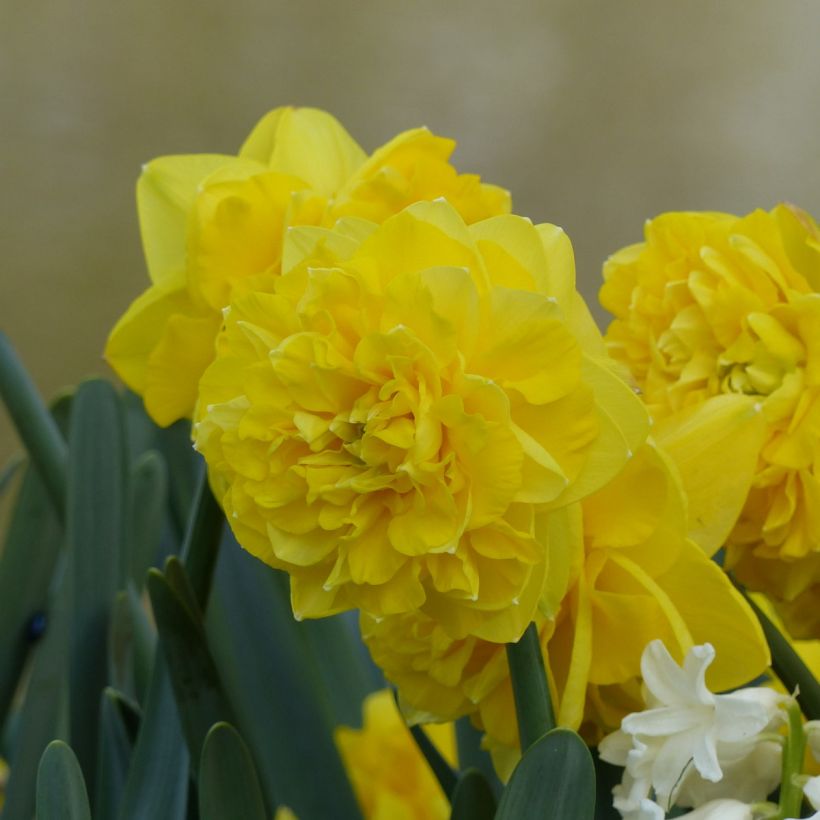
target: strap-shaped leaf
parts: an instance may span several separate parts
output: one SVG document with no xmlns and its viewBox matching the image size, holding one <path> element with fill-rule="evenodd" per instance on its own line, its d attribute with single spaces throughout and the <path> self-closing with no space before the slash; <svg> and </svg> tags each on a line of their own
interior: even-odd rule
<svg viewBox="0 0 820 820">
<path fill-rule="evenodd" d="M 43 754 L 39 767 L 37 781 L 37 820 L 91 820 L 89 802 L 83 775 L 76 757 L 71 748 L 62 741 L 57 740 L 50 743 Z"/>
<path fill-rule="evenodd" d="M 518 820 L 529 817 L 536 817 L 540 820 L 594 820 L 596 787 L 594 769 L 590 753 L 580 736 L 570 730 L 558 728 L 549 732 L 532 744 L 517 765 L 502 796 L 496 816 L 497 820 Z"/>
<path fill-rule="evenodd" d="M 79 386 L 73 401 L 69 439 L 69 475 L 66 530 L 71 569 L 71 580 L 75 591 L 71 634 L 70 667 L 70 707 L 72 744 L 83 769 L 90 792 L 94 794 L 100 696 L 107 683 L 107 649 L 108 623 L 120 576 L 120 563 L 124 552 L 127 460 L 120 400 L 112 386 L 103 380 L 91 380 Z"/>
<path fill-rule="evenodd" d="M 48 411 L 6 335 L 0 331 L 0 393 L 19 435 L 43 481 L 58 514 L 62 518 L 65 510 L 67 473 L 67 452 L 65 443 L 56 423 Z"/>
<path fill-rule="evenodd" d="M 148 568 L 155 564 L 159 553 L 168 500 L 168 478 L 166 465 L 159 453 L 155 451 L 147 451 L 140 456 L 132 469 L 130 483 L 126 553 L 129 557 L 129 566 L 121 567 L 120 587 L 125 586 L 127 576 L 141 589 Z"/>
<path fill-rule="evenodd" d="M 108 678 L 112 686 L 133 698 L 138 702 L 144 702 L 148 688 L 156 643 L 156 634 L 133 584 L 129 582 L 127 588 L 117 593 L 113 605 L 109 628 L 109 650 L 108 655 L 109 667 Z"/>
<path fill-rule="evenodd" d="M 157 650 L 140 727 L 129 770 L 118 817 L 122 820 L 155 820 L 161 816 L 164 820 L 183 820 L 186 816 L 189 777 L 188 751 L 183 738 L 178 712 L 163 653 Z"/>
<path fill-rule="evenodd" d="M 232 710 L 223 689 L 219 674 L 208 647 L 205 633 L 198 612 L 191 612 L 191 592 L 181 592 L 179 585 L 184 582 L 181 565 L 174 559 L 168 559 L 178 569 L 174 572 L 176 588 L 172 587 L 167 576 L 154 569 L 149 571 L 147 584 L 157 625 L 160 644 L 169 669 L 184 735 L 192 760 L 199 760 L 205 738 L 213 724 L 222 721 L 232 722 Z"/>
<path fill-rule="evenodd" d="M 451 820 L 493 820 L 496 809 L 496 801 L 489 783 L 482 773 L 475 769 L 468 769 L 460 775 L 451 800 L 452 807 Z"/>
<path fill-rule="evenodd" d="M 64 572 L 54 592 L 49 607 L 49 622 L 43 638 L 34 650 L 34 659 L 20 718 L 19 729 L 12 759 L 3 812 L 3 820 L 30 820 L 35 810 L 36 781 L 39 762 L 48 743 L 56 738 L 66 738 L 68 733 L 67 693 L 68 677 L 68 644 L 70 620 L 71 589 L 70 578 Z"/>
<path fill-rule="evenodd" d="M 772 668 L 788 692 L 797 692 L 797 700 L 805 716 L 810 720 L 820 720 L 820 684 L 797 653 L 788 639 L 744 591 L 746 599 L 760 622 L 772 656 Z"/>
<path fill-rule="evenodd" d="M 230 724 L 222 722 L 215 725 L 207 735 L 203 747 L 198 784 L 200 820 L 266 820 L 270 815 L 266 811 L 259 781 L 250 752 L 239 734 Z"/>
<path fill-rule="evenodd" d="M 471 768 L 476 769 L 483 774 L 497 802 L 504 787 L 496 773 L 489 753 L 481 747 L 482 732 L 475 728 L 470 721 L 469 717 L 465 716 L 457 720 L 455 725 L 459 767 L 462 772 Z"/>
<path fill-rule="evenodd" d="M 115 818 L 121 801 L 131 760 L 134 734 L 139 720 L 135 704 L 128 701 L 124 695 L 111 688 L 105 688 L 101 698 L 100 735 L 97 789 L 95 800 L 95 813 L 102 818 Z M 126 719 L 133 725 L 128 727 Z"/>
<path fill-rule="evenodd" d="M 346 820 L 361 816 L 332 738 L 334 724 L 320 674 L 310 653 L 306 653 L 302 625 L 293 621 L 286 575 L 275 572 L 227 539 L 220 554 L 212 597 L 205 617 L 211 647 L 237 719 L 237 727 L 253 755 L 268 806 L 288 805 L 299 818 L 325 817 Z"/>
<path fill-rule="evenodd" d="M 47 603 L 49 590 L 62 543 L 62 531 L 51 501 L 37 472 L 30 467 L 26 467 L 0 557 L 0 598 L 2 614 L 0 621 L 0 727 L 4 721 L 30 649 L 48 623 Z"/>
</svg>

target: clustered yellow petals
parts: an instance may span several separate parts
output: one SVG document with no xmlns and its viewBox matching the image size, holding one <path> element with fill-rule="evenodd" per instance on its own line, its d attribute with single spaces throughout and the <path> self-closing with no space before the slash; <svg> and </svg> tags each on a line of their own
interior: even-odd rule
<svg viewBox="0 0 820 820">
<path fill-rule="evenodd" d="M 335 741 L 364 817 L 368 820 L 444 820 L 450 816 L 450 804 L 412 737 L 396 706 L 393 695 L 384 689 L 368 696 L 363 704 L 364 724 L 361 729 L 339 727 L 335 734 Z M 456 766 L 454 727 L 449 725 L 431 725 L 425 729 L 430 739 L 450 765 Z"/>
<path fill-rule="evenodd" d="M 221 311 L 237 293 L 267 288 L 281 269 L 284 237 L 290 225 L 333 225 L 341 216 L 356 216 L 379 222 L 417 201 L 446 197 L 468 223 L 510 211 L 508 192 L 482 182 L 475 174 L 459 174 L 448 161 L 456 143 L 421 128 L 401 133 L 369 157 L 330 114 L 310 108 L 278 108 L 261 119 L 236 156 L 202 154 L 163 157 L 146 164 L 137 187 L 140 222 L 151 284 L 119 320 L 107 343 L 106 358 L 126 384 L 143 397 L 148 414 L 162 427 L 193 414 L 199 379 L 214 356 L 214 340 L 221 326 Z"/>
<path fill-rule="evenodd" d="M 815 595 L 820 574 L 820 231 L 811 216 L 793 206 L 779 205 L 770 212 L 756 211 L 742 218 L 720 213 L 668 213 L 647 223 L 644 243 L 620 250 L 606 263 L 600 301 L 615 317 L 606 335 L 609 352 L 632 370 L 652 415 L 670 436 L 686 424 L 695 438 L 694 414 L 705 420 L 726 396 L 744 397 L 760 412 L 766 427 L 755 449 L 756 460 L 738 466 L 726 459 L 726 480 L 743 489 L 736 524 L 728 535 L 726 564 L 744 581 L 798 607 L 801 595 Z"/>
<path fill-rule="evenodd" d="M 683 658 L 690 647 L 707 639 L 717 647 L 717 660 L 709 672 L 709 686 L 718 690 L 738 687 L 762 672 L 769 661 L 765 642 L 755 618 L 717 565 L 686 535 L 685 498 L 673 466 L 662 452 L 650 444 L 643 447 L 615 480 L 584 501 L 566 510 L 563 522 L 555 525 L 555 534 L 562 530 L 563 559 L 554 563 L 553 601 L 545 594 L 537 622 L 559 724 L 580 730 L 592 743 L 619 725 L 621 718 L 640 702 L 640 656 L 644 645 L 660 637 L 676 657 Z M 471 636 L 453 641 L 432 618 L 415 613 L 378 620 L 362 615 L 362 633 L 375 661 L 399 690 L 402 706 L 412 720 L 450 720 L 467 715 L 484 731 L 500 772 L 508 773 L 517 758 L 518 739 L 512 690 L 504 647 Z"/>
<path fill-rule="evenodd" d="M 603 344 L 575 290 L 570 244 L 561 230 L 504 215 L 468 226 L 450 204 L 442 201 L 414 205 L 381 224 L 342 218 L 333 229 L 291 228 L 285 241 L 282 270 L 267 290 L 235 296 L 218 339 L 216 359 L 201 378 L 194 441 L 208 463 L 212 484 L 240 543 L 270 565 L 289 571 L 296 616 L 316 617 L 359 607 L 375 617 L 423 609 L 456 639 L 470 633 L 495 641 L 518 639 L 535 611 L 548 574 L 551 513 L 592 492 L 614 476 L 647 434 L 647 418 L 641 404 L 601 356 Z"/>
</svg>

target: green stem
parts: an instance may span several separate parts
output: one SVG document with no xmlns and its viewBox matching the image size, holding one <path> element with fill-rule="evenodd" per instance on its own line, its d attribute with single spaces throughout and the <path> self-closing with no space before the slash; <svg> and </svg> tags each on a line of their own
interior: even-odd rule
<svg viewBox="0 0 820 820">
<path fill-rule="evenodd" d="M 772 668 L 789 693 L 797 692 L 797 701 L 808 720 L 820 720 L 820 686 L 814 676 L 796 652 L 789 641 L 753 601 L 745 591 L 742 592 L 759 620 L 770 649 L 772 657 Z"/>
<path fill-rule="evenodd" d="M 806 735 L 803 727 L 801 712 L 796 704 L 791 704 L 788 709 L 788 734 L 784 745 L 782 761 L 782 771 L 778 817 L 782 820 L 799 816 L 801 811 L 803 795 L 802 787 L 797 776 L 802 772 L 806 743 Z"/>
<path fill-rule="evenodd" d="M 518 642 L 506 645 L 515 703 L 521 748 L 523 753 L 540 737 L 555 727 L 555 719 L 537 629 L 534 623 L 530 624 Z"/>
<path fill-rule="evenodd" d="M 5 403 L 12 421 L 42 480 L 60 518 L 64 520 L 66 497 L 67 471 L 67 446 L 54 420 L 41 399 L 35 386 L 5 334 L 0 331 L 0 395 Z"/>
</svg>

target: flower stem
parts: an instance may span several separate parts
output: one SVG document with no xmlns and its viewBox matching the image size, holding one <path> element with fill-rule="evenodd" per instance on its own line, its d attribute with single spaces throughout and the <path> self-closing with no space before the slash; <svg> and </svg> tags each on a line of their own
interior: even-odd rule
<svg viewBox="0 0 820 820">
<path fill-rule="evenodd" d="M 534 623 L 530 623 L 523 635 L 517 643 L 507 643 L 506 648 L 514 695 L 521 748 L 523 753 L 541 736 L 555 727 L 555 719 L 537 630 Z"/>
<path fill-rule="evenodd" d="M 803 728 L 801 712 L 797 704 L 792 702 L 788 709 L 788 733 L 783 750 L 782 767 L 782 772 L 778 818 L 785 819 L 799 816 L 802 804 L 803 792 L 798 776 L 802 772 L 806 743 L 806 735 Z"/>
</svg>

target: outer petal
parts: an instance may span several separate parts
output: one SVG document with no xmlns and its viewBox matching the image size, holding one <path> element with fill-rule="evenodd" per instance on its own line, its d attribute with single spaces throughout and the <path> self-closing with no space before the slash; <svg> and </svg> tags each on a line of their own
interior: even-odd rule
<svg viewBox="0 0 820 820">
<path fill-rule="evenodd" d="M 756 468 L 758 455 L 766 433 L 765 421 L 752 398 L 738 395 L 723 395 L 711 399 L 693 410 L 679 414 L 659 424 L 655 432 L 659 446 L 671 457 L 678 469 L 689 500 L 689 534 L 709 556 L 722 546 L 735 523 L 744 503 Z"/>
<path fill-rule="evenodd" d="M 299 177 L 313 189 L 331 198 L 366 159 L 366 154 L 338 121 L 329 113 L 313 108 L 282 107 L 271 111 L 257 124 L 240 150 L 240 155 L 266 164 L 273 170 Z"/>
<path fill-rule="evenodd" d="M 181 286 L 184 282 L 187 226 L 189 214 L 198 191 L 204 180 L 219 169 L 227 173 L 233 168 L 244 167 L 248 164 L 234 157 L 223 155 L 197 154 L 160 157 L 146 164 L 137 184 L 137 203 L 144 251 L 151 279 L 155 284 L 167 287 Z"/>
<path fill-rule="evenodd" d="M 671 599 L 690 629 L 695 643 L 710 642 L 716 650 L 716 659 L 707 672 L 707 683 L 712 690 L 719 691 L 742 686 L 762 673 L 770 663 L 769 652 L 758 621 L 748 606 L 719 567 L 690 542 L 680 555 L 674 567 L 656 581 Z"/>
</svg>

